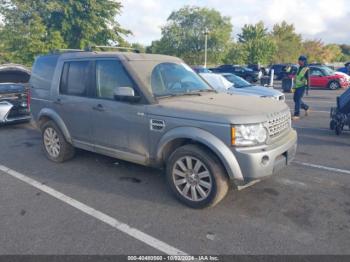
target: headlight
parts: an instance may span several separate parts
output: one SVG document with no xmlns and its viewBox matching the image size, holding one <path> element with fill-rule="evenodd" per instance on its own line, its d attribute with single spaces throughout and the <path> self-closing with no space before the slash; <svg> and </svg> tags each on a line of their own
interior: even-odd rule
<svg viewBox="0 0 350 262">
<path fill-rule="evenodd" d="M 267 138 L 267 131 L 265 127 L 261 124 L 255 124 L 253 125 L 241 125 L 233 126 L 231 131 L 232 145 L 239 146 L 251 146 L 261 144 L 266 142 Z"/>
</svg>

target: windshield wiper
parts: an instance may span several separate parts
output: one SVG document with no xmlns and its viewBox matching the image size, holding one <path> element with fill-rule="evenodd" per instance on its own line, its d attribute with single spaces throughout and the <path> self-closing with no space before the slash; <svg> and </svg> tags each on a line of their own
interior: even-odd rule
<svg viewBox="0 0 350 262">
<path fill-rule="evenodd" d="M 162 98 L 176 97 L 183 96 L 200 96 L 202 95 L 198 92 L 185 92 L 187 93 L 182 93 L 170 94 L 158 96 L 156 97 L 161 99 Z"/>
<path fill-rule="evenodd" d="M 196 90 L 192 92 L 196 92 L 203 93 L 206 92 L 213 92 L 217 93 L 217 91 L 212 89 L 205 89 L 201 90 Z"/>
</svg>

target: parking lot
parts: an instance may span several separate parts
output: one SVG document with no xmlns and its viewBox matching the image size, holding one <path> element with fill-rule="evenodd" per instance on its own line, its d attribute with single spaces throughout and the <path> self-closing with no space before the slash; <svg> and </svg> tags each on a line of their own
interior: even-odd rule
<svg viewBox="0 0 350 262">
<path fill-rule="evenodd" d="M 168 190 L 162 172 L 84 151 L 79 151 L 74 159 L 63 164 L 56 164 L 48 160 L 42 151 L 40 133 L 30 124 L 3 126 L 0 131 L 0 254 L 97 254 L 101 255 L 122 254 L 308 254 L 350 254 L 350 165 L 349 160 L 350 132 L 344 132 L 339 138 L 329 128 L 329 111 L 342 91 L 312 90 L 305 100 L 311 107 L 311 115 L 293 123 L 299 135 L 298 152 L 294 163 L 276 175 L 243 190 L 230 192 L 224 201 L 214 208 L 202 210 L 191 210 L 174 199 Z M 287 93 L 287 103 L 293 107 L 292 95 Z"/>
</svg>

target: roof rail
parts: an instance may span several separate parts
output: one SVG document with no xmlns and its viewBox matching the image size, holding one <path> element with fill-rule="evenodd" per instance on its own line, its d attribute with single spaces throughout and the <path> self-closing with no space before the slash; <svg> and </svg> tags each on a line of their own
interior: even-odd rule
<svg viewBox="0 0 350 262">
<path fill-rule="evenodd" d="M 140 53 L 140 50 L 136 49 L 137 48 L 125 47 L 109 46 L 100 45 L 96 45 L 94 46 L 90 46 L 85 49 L 85 51 L 93 51 L 95 49 L 111 49 L 124 50 L 131 51 L 135 53 Z"/>
<path fill-rule="evenodd" d="M 49 53 L 56 54 L 70 52 L 84 52 L 84 50 L 80 49 L 55 49 L 53 50 Z"/>
</svg>

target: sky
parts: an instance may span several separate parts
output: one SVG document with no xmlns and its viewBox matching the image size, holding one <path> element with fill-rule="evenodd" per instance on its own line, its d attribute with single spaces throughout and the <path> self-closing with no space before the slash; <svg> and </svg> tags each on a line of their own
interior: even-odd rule
<svg viewBox="0 0 350 262">
<path fill-rule="evenodd" d="M 132 31 L 134 34 L 126 39 L 131 42 L 136 42 L 147 45 L 161 37 L 161 27 L 165 25 L 167 19 L 172 11 L 177 10 L 186 5 L 213 8 L 221 12 L 222 15 L 230 17 L 233 25 L 233 38 L 237 35 L 244 24 L 263 21 L 270 30 L 274 24 L 284 20 L 295 25 L 297 33 L 301 33 L 304 39 L 320 39 L 326 43 L 343 43 L 350 44 L 350 0 L 118 0 L 123 4 L 122 14 L 116 19 L 123 27 Z"/>
</svg>

